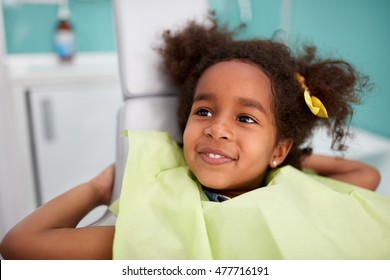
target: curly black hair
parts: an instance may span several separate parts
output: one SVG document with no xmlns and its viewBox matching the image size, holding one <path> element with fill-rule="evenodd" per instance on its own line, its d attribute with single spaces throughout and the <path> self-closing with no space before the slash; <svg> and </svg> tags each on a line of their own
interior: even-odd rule
<svg viewBox="0 0 390 280">
<path fill-rule="evenodd" d="M 212 65 L 222 61 L 236 60 L 258 66 L 269 77 L 272 86 L 273 102 L 273 111 L 275 115 L 278 139 L 293 139 L 293 145 L 287 157 L 281 165 L 291 165 L 300 169 L 303 157 L 311 153 L 310 140 L 316 127 L 323 126 L 327 127 L 332 139 L 332 149 L 338 151 L 346 150 L 345 139 L 349 134 L 349 127 L 353 112 L 353 105 L 360 103 L 363 90 L 370 87 L 367 76 L 361 74 L 348 62 L 338 59 L 322 59 L 317 55 L 315 46 L 304 45 L 301 51 L 294 54 L 290 48 L 285 44 L 272 39 L 265 39 L 255 38 L 247 40 L 235 40 L 235 31 L 230 31 L 224 26 L 219 26 L 216 20 L 211 17 L 210 24 L 201 24 L 191 20 L 183 29 L 173 32 L 168 30 L 163 33 L 163 45 L 158 50 L 162 57 L 164 67 L 174 83 L 179 89 L 180 94 L 179 109 L 179 120 L 180 128 L 184 131 L 193 101 L 194 94 L 199 78 L 206 69 Z M 312 114 L 304 101 L 302 85 L 296 80 L 296 72 L 305 77 L 305 83 L 311 93 L 320 99 L 327 109 L 329 118 L 320 118 Z"/>
</svg>

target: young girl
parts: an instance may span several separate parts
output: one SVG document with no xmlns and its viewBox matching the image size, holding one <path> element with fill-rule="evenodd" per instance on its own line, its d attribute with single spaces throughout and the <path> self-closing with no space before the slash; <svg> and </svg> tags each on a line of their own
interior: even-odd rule
<svg viewBox="0 0 390 280">
<path fill-rule="evenodd" d="M 183 133 L 183 151 L 166 134 L 154 132 L 129 132 L 129 154 L 120 200 L 116 225 L 76 228 L 78 222 L 92 209 L 101 204 L 109 204 L 114 176 L 114 167 L 110 166 L 94 179 L 73 189 L 42 206 L 12 229 L 1 242 L 1 252 L 4 258 L 45 259 L 105 259 L 118 258 L 153 259 L 217 259 L 390 258 L 389 239 L 389 199 L 363 188 L 375 190 L 379 182 L 379 172 L 366 165 L 344 159 L 310 155 L 309 139 L 316 127 L 327 126 L 333 137 L 333 148 L 343 150 L 344 137 L 348 134 L 347 126 L 352 113 L 352 105 L 359 102 L 358 94 L 367 86 L 367 79 L 361 76 L 346 61 L 317 58 L 314 47 L 307 47 L 301 55 L 294 56 L 285 45 L 271 40 L 256 39 L 244 41 L 233 40 L 233 34 L 213 22 L 212 27 L 191 23 L 177 33 L 165 32 L 164 38 L 165 45 L 159 50 L 164 60 L 164 64 L 173 81 L 180 90 L 179 120 Z M 317 173 L 346 183 L 301 172 L 302 168 L 314 169 Z"/>
</svg>

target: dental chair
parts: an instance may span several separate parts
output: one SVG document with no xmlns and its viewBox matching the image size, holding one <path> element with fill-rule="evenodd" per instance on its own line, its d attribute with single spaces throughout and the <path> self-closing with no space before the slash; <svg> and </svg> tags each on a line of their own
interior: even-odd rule
<svg viewBox="0 0 390 280">
<path fill-rule="evenodd" d="M 168 78 L 161 69 L 161 60 L 155 48 L 161 44 L 163 31 L 168 29 L 172 30 L 183 25 L 189 20 L 204 20 L 209 8 L 207 0 L 186 1 L 180 0 L 113 0 L 113 5 L 121 81 L 121 85 L 124 103 L 118 114 L 116 150 L 116 164 L 115 181 L 111 203 L 119 198 L 128 152 L 128 138 L 123 136 L 123 130 L 152 130 L 168 132 L 176 141 L 181 142 L 181 134 L 179 130 L 177 119 L 177 90 L 170 83 Z M 379 168 L 382 174 L 387 175 L 383 171 L 389 164 L 390 156 L 386 157 L 386 164 L 378 165 L 368 158 L 379 153 L 371 150 L 362 145 L 367 139 L 381 145 L 372 145 L 376 147 L 385 147 L 380 151 L 386 150 L 386 155 L 390 155 L 390 144 L 374 137 L 366 133 L 357 131 L 355 140 L 350 143 L 352 149 L 344 156 L 369 163 Z M 335 155 L 330 149 L 330 138 L 320 131 L 316 133 L 312 144 L 316 153 Z M 94 225 L 115 224 L 115 216 L 108 210 Z M 379 192 L 389 196 L 390 190 L 379 187 Z M 387 176 L 384 181 L 389 181 Z"/>
<path fill-rule="evenodd" d="M 167 29 L 172 30 L 190 20 L 204 20 L 208 10 L 207 0 L 186 1 L 180 0 L 113 0 L 113 5 L 119 61 L 121 85 L 124 103 L 118 114 L 115 170 L 115 180 L 111 202 L 113 202 L 119 198 L 120 191 L 126 163 L 128 150 L 127 137 L 123 137 L 123 130 L 144 130 L 167 131 L 175 141 L 181 141 L 181 134 L 179 130 L 177 119 L 177 90 L 170 84 L 166 75 L 162 72 L 159 55 L 155 49 L 162 41 L 162 32 Z M 108 210 L 96 224 L 102 225 L 115 223 L 115 216 Z"/>
</svg>

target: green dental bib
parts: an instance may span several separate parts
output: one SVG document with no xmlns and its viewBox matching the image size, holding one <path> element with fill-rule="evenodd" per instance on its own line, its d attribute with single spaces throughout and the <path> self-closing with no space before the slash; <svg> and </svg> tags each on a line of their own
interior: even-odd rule
<svg viewBox="0 0 390 280">
<path fill-rule="evenodd" d="M 117 205 L 118 209 L 113 251 L 113 259 L 390 259 L 390 199 L 370 191 L 323 177 L 307 174 L 289 166 L 284 167 L 270 175 L 268 186 L 257 189 L 221 203 L 208 201 L 199 184 L 189 171 L 184 161 L 181 150 L 167 134 L 161 132 L 129 131 L 129 150 L 121 194 Z"/>
</svg>

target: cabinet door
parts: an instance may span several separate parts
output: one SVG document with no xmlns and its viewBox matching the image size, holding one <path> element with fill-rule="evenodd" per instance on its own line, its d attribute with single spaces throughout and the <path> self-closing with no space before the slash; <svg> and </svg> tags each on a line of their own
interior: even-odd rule
<svg viewBox="0 0 390 280">
<path fill-rule="evenodd" d="M 112 84 L 78 85 L 56 85 L 49 86 L 37 86 L 30 88 L 26 94 L 29 106 L 31 137 L 31 145 L 34 168 L 36 189 L 40 201 L 37 203 L 44 203 L 71 188 L 90 179 L 115 160 L 116 119 L 118 110 L 122 103 L 122 97 L 119 85 Z M 104 213 L 107 207 L 99 207 L 90 213 L 79 225 L 85 225 L 94 221 Z"/>
</svg>

